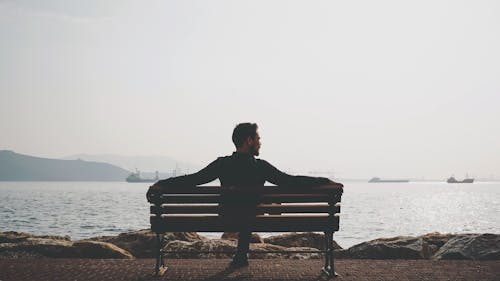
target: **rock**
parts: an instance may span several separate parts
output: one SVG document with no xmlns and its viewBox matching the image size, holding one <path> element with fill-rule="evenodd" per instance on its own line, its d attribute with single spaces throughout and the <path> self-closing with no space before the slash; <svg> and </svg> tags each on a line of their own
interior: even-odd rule
<svg viewBox="0 0 500 281">
<path fill-rule="evenodd" d="M 68 236 L 38 236 L 10 231 L 0 233 L 0 258 L 111 258 L 130 259 L 135 257 L 148 258 L 155 258 L 156 246 L 156 234 L 147 229 L 120 234 L 117 236 L 105 236 L 72 242 Z M 457 259 L 484 260 L 500 260 L 500 234 L 462 234 L 458 235 L 434 233 L 429 233 L 418 237 L 412 237 L 402 236 L 390 238 L 381 238 L 355 245 L 348 249 L 343 249 L 335 243 L 334 248 L 334 258 L 389 259 Z M 314 251 L 324 248 L 324 235 L 316 233 L 291 233 L 262 239 L 256 233 L 251 240 L 255 242 L 250 244 L 250 249 L 255 252 L 250 254 L 250 258 L 266 259 L 273 258 L 309 259 L 323 258 L 323 253 L 286 253 L 286 251 Z M 176 258 L 231 258 L 236 249 L 237 234 L 225 233 L 223 239 L 209 239 L 192 232 L 177 232 L 173 233 L 165 233 L 165 251 L 183 251 L 187 253 L 167 253 L 165 257 Z M 283 253 L 266 253 L 258 251 L 275 251 Z M 197 253 L 200 251 L 208 251 L 212 253 Z M 221 251 L 227 253 L 213 253 L 214 251 Z"/>
<path fill-rule="evenodd" d="M 152 258 L 156 257 L 157 245 L 156 234 L 149 229 L 144 229 L 141 230 L 118 234 L 118 236 L 104 236 L 87 239 L 80 241 L 98 241 L 111 243 L 130 252 L 134 256 L 138 258 Z M 195 232 L 174 232 L 172 233 L 164 233 L 165 245 L 167 242 L 176 240 L 193 242 L 196 241 L 203 241 L 208 239 L 199 235 Z"/>
<path fill-rule="evenodd" d="M 305 233 L 289 233 L 281 235 L 273 236 L 264 239 L 264 242 L 285 247 L 304 247 L 320 249 L 322 250 L 325 249 L 325 239 L 324 234 L 309 232 Z M 334 240 L 333 246 L 334 250 L 342 249 Z"/>
<path fill-rule="evenodd" d="M 65 237 L 53 236 L 34 236 L 29 234 L 9 232 L 10 233 L 2 233 L 0 247 L 0 256 L 13 258 L 26 257 L 38 257 L 61 258 L 124 258 L 128 259 L 133 257 L 130 253 L 112 244 L 103 242 L 72 242 Z"/>
<path fill-rule="evenodd" d="M 196 241 L 202 241 L 209 240 L 209 239 L 195 232 L 169 232 L 165 233 L 164 238 L 167 241 L 172 241 L 177 240 L 193 242 Z"/>
<path fill-rule="evenodd" d="M 15 243 L 23 241 L 25 241 L 29 238 L 44 238 L 49 239 L 60 240 L 71 241 L 70 237 L 68 236 L 46 236 L 48 235 L 40 236 L 34 236 L 30 234 L 21 232 L 9 231 L 7 232 L 0 232 L 0 243 Z"/>
<path fill-rule="evenodd" d="M 460 234 L 462 235 L 457 235 L 446 242 L 435 254 L 432 258 L 440 260 L 443 259 L 458 259 L 481 260 L 500 260 L 500 234 Z"/>
<path fill-rule="evenodd" d="M 443 234 L 435 232 L 416 237 L 402 236 L 390 238 L 385 238 L 377 239 L 356 245 L 346 250 L 336 250 L 334 254 L 338 258 L 356 258 L 379 259 L 427 259 L 433 256 L 438 250 L 442 246 L 456 235 L 450 234 Z"/>
<path fill-rule="evenodd" d="M 63 236 L 44 235 L 40 236 L 36 236 L 36 237 L 41 238 L 51 239 L 60 240 L 71 241 L 71 239 L 69 235 Z"/>
<path fill-rule="evenodd" d="M 436 232 L 432 232 L 434 233 L 429 233 L 421 236 L 424 240 L 426 242 L 430 245 L 433 245 L 437 247 L 438 248 L 442 247 L 447 241 L 456 236 L 457 235 L 451 234 L 443 234 Z"/>
<path fill-rule="evenodd" d="M 51 239 L 31 237 L 24 240 L 14 243 L 4 243 L 0 244 L 0 252 L 7 252 L 11 254 L 16 253 L 21 253 L 21 256 L 26 255 L 40 256 L 47 257 L 55 258 L 62 257 L 67 257 L 70 252 L 69 248 L 70 249 L 73 243 L 71 241 Z"/>
<path fill-rule="evenodd" d="M 212 239 L 207 241 L 195 241 L 197 242 L 180 241 L 178 240 L 169 242 L 164 248 L 164 251 L 168 251 L 183 252 L 181 253 L 165 253 L 165 257 L 174 258 L 228 258 L 233 256 L 229 253 L 196 253 L 202 251 L 216 251 L 231 252 L 235 252 L 236 248 L 236 242 L 232 240 L 222 239 Z"/>
<path fill-rule="evenodd" d="M 76 258 L 92 258 L 103 259 L 107 258 L 122 259 L 134 259 L 133 255 L 129 252 L 110 243 L 105 242 L 91 241 L 79 241 L 74 243 L 70 249 L 71 255 Z"/>
<path fill-rule="evenodd" d="M 284 253 L 286 254 L 281 254 L 283 258 L 296 259 L 323 259 L 325 254 L 321 253 Z M 317 248 L 303 247 L 292 247 L 288 248 L 285 248 L 285 250 L 290 251 L 315 251 L 319 250 Z"/>
<path fill-rule="evenodd" d="M 222 236 L 221 235 L 221 239 L 236 240 L 238 240 L 238 232 L 224 232 Z M 250 243 L 264 243 L 264 239 L 263 239 L 256 233 L 252 233 L 251 240 L 250 238 Z"/>
<path fill-rule="evenodd" d="M 12 231 L 7 231 L 9 232 L 1 232 L 0 235 L 0 243 L 16 243 L 21 241 L 25 241 L 27 238 L 32 237 L 34 237 L 26 233 L 20 233 Z"/>
<path fill-rule="evenodd" d="M 340 249 L 338 250 L 334 250 L 334 259 L 353 259 L 349 255 L 348 249 Z"/>
<path fill-rule="evenodd" d="M 319 251 L 315 248 L 305 247 L 285 247 L 271 244 L 267 244 L 263 243 L 263 244 L 250 244 L 250 250 L 255 252 L 249 255 L 250 258 L 261 259 L 283 258 L 294 259 L 315 259 L 322 258 L 322 255 L 319 253 L 288 253 L 285 251 Z M 283 251 L 283 253 L 259 253 L 259 251 Z"/>
<path fill-rule="evenodd" d="M 336 252 L 338 256 L 343 258 L 364 259 L 427 259 L 437 251 L 437 247 L 428 243 L 421 237 L 415 237 L 397 236 L 399 237 L 377 239 L 355 245 L 344 251 L 338 251 Z"/>
<path fill-rule="evenodd" d="M 167 251 L 184 252 L 182 253 L 167 253 L 164 255 L 168 258 L 231 258 L 236 251 L 236 241 L 225 239 L 213 239 L 205 241 L 190 242 L 184 241 L 173 241 L 167 244 L 164 250 Z M 250 250 L 255 252 L 249 254 L 249 258 L 256 259 L 282 258 L 301 259 L 308 259 L 321 258 L 321 254 L 317 253 L 259 253 L 259 251 L 293 251 L 317 251 L 317 249 L 304 247 L 288 248 L 276 245 L 260 243 L 252 243 L 250 246 Z M 211 253 L 197 253 L 200 251 L 211 251 Z M 225 252 L 227 253 L 213 253 L 213 251 L 218 251 Z"/>
</svg>

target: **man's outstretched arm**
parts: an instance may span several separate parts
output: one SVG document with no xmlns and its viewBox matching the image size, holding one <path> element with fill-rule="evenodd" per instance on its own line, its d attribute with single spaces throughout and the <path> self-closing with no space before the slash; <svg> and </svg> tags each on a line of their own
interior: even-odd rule
<svg viewBox="0 0 500 281">
<path fill-rule="evenodd" d="M 327 178 L 323 177 L 297 176 L 290 175 L 283 172 L 278 169 L 265 160 L 261 160 L 263 167 L 266 181 L 279 186 L 284 186 L 299 187 L 327 185 L 335 185 L 339 187 L 343 187 L 343 184 L 335 182 Z"/>
<path fill-rule="evenodd" d="M 155 195 L 159 194 L 170 186 L 194 186 L 204 184 L 212 181 L 219 177 L 220 171 L 220 163 L 219 159 L 217 159 L 201 170 L 195 173 L 183 176 L 173 177 L 156 182 L 153 186 L 150 187 L 146 195 L 148 201 L 150 202 L 154 200 Z"/>
</svg>

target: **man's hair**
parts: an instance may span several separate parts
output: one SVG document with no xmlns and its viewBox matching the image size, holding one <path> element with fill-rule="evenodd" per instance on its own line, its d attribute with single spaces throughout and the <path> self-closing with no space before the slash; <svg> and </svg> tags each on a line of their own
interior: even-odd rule
<svg viewBox="0 0 500 281">
<path fill-rule="evenodd" d="M 232 140 L 236 147 L 237 148 L 241 147 L 247 139 L 249 137 L 253 138 L 252 139 L 256 137 L 258 127 L 256 123 L 240 123 L 234 128 L 232 136 Z"/>
</svg>

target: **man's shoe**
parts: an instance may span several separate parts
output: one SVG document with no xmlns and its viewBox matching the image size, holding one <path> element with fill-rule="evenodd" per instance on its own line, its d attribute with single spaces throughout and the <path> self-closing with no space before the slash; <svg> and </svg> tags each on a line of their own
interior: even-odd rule
<svg viewBox="0 0 500 281">
<path fill-rule="evenodd" d="M 247 258 L 234 258 L 230 264 L 230 267 L 235 268 L 239 268 L 244 267 L 249 265 L 248 260 Z"/>
</svg>

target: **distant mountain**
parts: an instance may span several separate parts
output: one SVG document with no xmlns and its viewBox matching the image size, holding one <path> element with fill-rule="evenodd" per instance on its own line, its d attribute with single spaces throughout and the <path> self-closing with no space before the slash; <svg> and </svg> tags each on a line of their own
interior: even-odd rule
<svg viewBox="0 0 500 281">
<path fill-rule="evenodd" d="M 160 178 L 164 177 L 167 175 L 171 175 L 173 171 L 177 168 L 176 175 L 191 173 L 198 171 L 201 167 L 196 165 L 176 160 L 172 158 L 164 156 L 127 156 L 111 154 L 90 155 L 88 154 L 77 154 L 62 158 L 65 159 L 80 159 L 88 161 L 93 161 L 109 163 L 131 171 L 140 170 L 143 175 L 147 177 L 152 177 L 155 171 L 160 171 Z"/>
<path fill-rule="evenodd" d="M 42 158 L 19 154 L 12 151 L 4 150 L 0 150 L 0 181 L 123 181 L 131 172 L 124 169 L 107 163 L 93 162 L 81 160 L 65 160 Z"/>
</svg>

